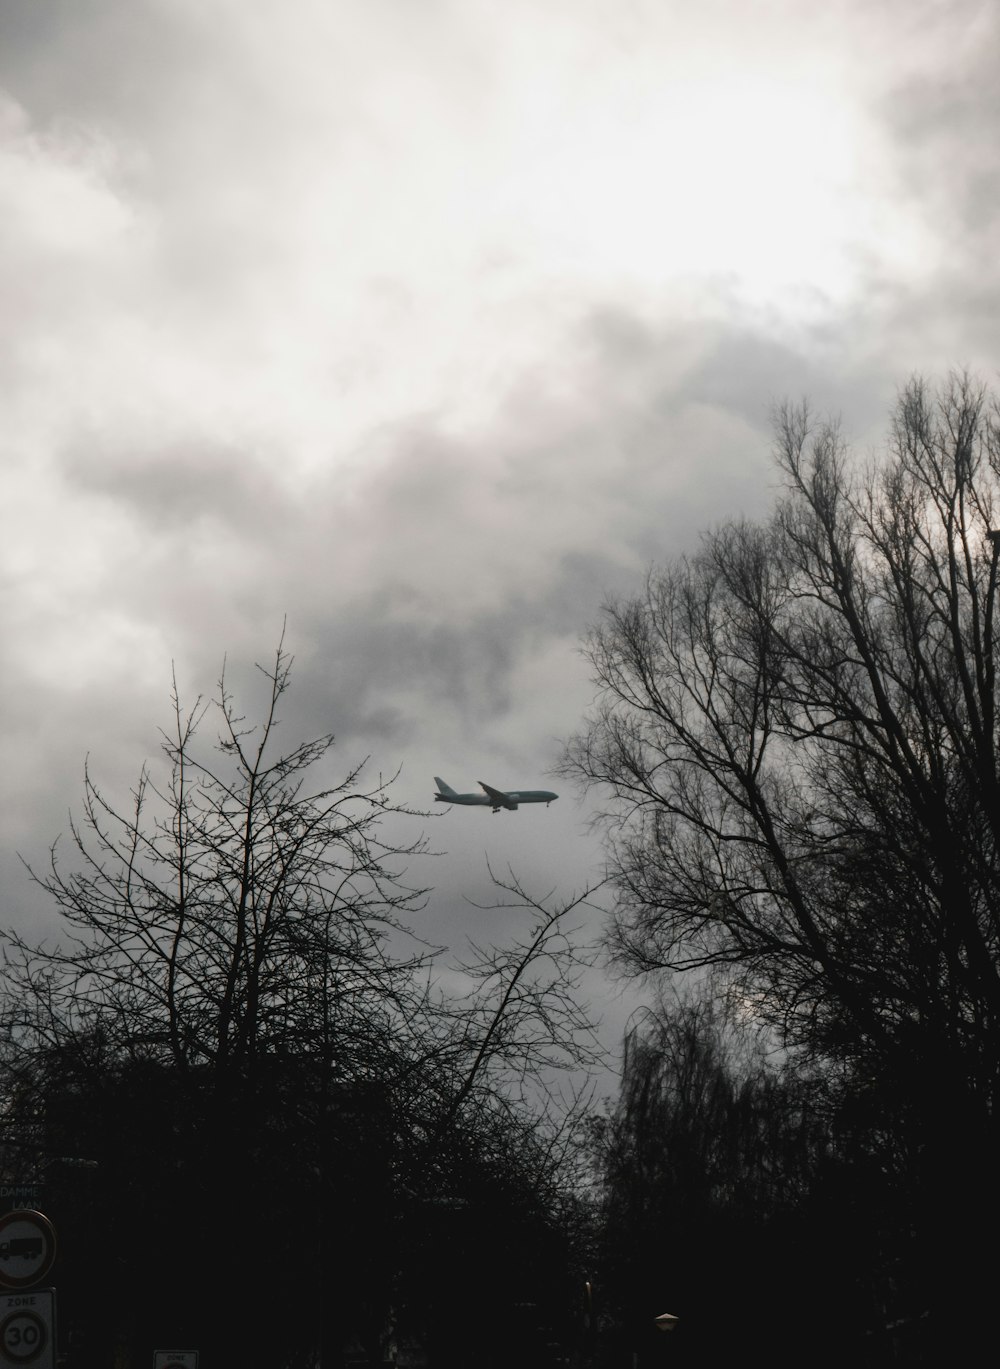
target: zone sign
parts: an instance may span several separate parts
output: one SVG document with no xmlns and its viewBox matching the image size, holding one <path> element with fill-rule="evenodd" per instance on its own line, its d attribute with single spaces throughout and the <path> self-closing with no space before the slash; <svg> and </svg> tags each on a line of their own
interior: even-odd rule
<svg viewBox="0 0 1000 1369">
<path fill-rule="evenodd" d="M 53 1289 L 41 1289 L 29 1292 L 0 1295 L 0 1369 L 55 1369 L 54 1293 Z"/>
</svg>

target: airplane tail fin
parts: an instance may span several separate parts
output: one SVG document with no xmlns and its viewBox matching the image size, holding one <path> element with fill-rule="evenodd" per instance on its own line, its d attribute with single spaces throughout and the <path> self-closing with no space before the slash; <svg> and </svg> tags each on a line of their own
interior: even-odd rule
<svg viewBox="0 0 1000 1369">
<path fill-rule="evenodd" d="M 456 791 L 439 777 L 435 776 L 434 779 L 438 790 L 441 794 L 450 795 L 454 794 Z"/>
</svg>

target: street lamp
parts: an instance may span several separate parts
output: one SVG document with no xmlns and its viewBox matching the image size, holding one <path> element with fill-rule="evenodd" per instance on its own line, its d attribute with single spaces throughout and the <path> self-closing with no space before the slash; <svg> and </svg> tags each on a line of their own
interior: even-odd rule
<svg viewBox="0 0 1000 1369">
<path fill-rule="evenodd" d="M 672 1331 L 675 1329 L 679 1319 L 674 1314 L 664 1313 L 654 1318 L 654 1322 L 658 1329 L 665 1332 Z"/>
</svg>

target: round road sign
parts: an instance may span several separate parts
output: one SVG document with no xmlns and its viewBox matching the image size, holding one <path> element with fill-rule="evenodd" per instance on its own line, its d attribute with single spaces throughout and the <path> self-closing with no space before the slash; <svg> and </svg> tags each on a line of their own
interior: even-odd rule
<svg viewBox="0 0 1000 1369">
<path fill-rule="evenodd" d="M 51 1222 L 41 1213 L 31 1210 L 16 1210 L 0 1217 L 0 1287 L 15 1290 L 25 1289 L 42 1281 L 51 1269 L 56 1253 L 56 1237 Z"/>
<path fill-rule="evenodd" d="M 7 1315 L 0 1324 L 0 1348 L 8 1361 L 27 1364 L 40 1357 L 46 1348 L 48 1336 L 45 1322 L 33 1311 L 26 1309 L 18 1309 Z"/>
</svg>

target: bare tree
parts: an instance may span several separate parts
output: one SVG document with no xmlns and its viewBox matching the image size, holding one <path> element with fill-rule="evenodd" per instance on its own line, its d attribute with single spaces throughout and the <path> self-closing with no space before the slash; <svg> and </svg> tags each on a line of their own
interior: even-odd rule
<svg viewBox="0 0 1000 1369">
<path fill-rule="evenodd" d="M 329 1055 L 335 1043 L 345 1069 L 360 1067 L 362 1052 L 406 1023 L 419 953 L 399 958 L 400 916 L 421 906 L 425 891 L 404 885 L 401 862 L 426 849 L 422 835 L 403 847 L 385 844 L 385 819 L 409 811 L 390 799 L 390 781 L 364 782 L 362 762 L 329 788 L 309 789 L 306 774 L 327 759 L 335 741 L 332 734 L 276 752 L 278 707 L 289 686 L 291 658 L 279 647 L 272 667 L 261 669 L 268 690 L 261 724 L 247 726 L 222 676 L 215 705 L 222 729 L 214 751 L 198 747 L 197 731 L 208 705 L 184 709 L 174 683 L 174 727 L 162 740 L 168 775 L 162 787 L 144 766 L 126 811 L 114 805 L 86 768 L 82 822 L 71 825 L 72 848 L 67 869 L 56 842 L 47 871 L 31 875 L 51 896 L 68 931 L 57 943 L 38 945 L 11 931 L 5 935 L 5 977 L 11 1029 L 54 1045 L 62 1032 L 98 1031 L 131 1055 L 167 1061 L 182 1070 L 211 1064 L 216 1069 L 280 1051 Z"/>
<path fill-rule="evenodd" d="M 641 597 L 609 605 L 587 647 L 602 701 L 566 752 L 565 771 L 610 796 L 602 815 L 618 897 L 611 946 L 627 971 L 710 967 L 790 1041 L 880 1079 L 905 1107 L 918 1087 L 935 1100 L 922 1114 L 928 1150 L 937 1154 L 926 1188 L 955 1180 L 959 1148 L 941 1139 L 934 1115 L 943 1104 L 962 1133 L 963 1200 L 958 1207 L 996 1208 L 992 1161 L 1000 1087 L 1000 790 L 997 783 L 996 602 L 999 545 L 1000 425 L 996 401 L 965 376 L 957 376 L 937 395 L 915 380 L 899 396 L 886 456 L 865 466 L 852 461 L 835 424 L 813 424 L 806 407 L 777 412 L 777 459 L 785 488 L 770 521 L 731 523 L 706 536 L 698 553 L 651 572 Z M 969 1230 L 950 1221 L 942 1218 L 931 1244 L 952 1248 Z M 952 1307 L 976 1302 L 949 1280 Z"/>
<path fill-rule="evenodd" d="M 554 891 L 542 897 L 531 894 L 511 869 L 503 878 L 487 867 L 499 899 L 489 905 L 471 904 L 503 915 L 507 924 L 511 914 L 527 912 L 531 921 L 526 931 L 515 929 L 504 941 L 483 946 L 470 939 L 471 957 L 457 962 L 457 969 L 471 986 L 465 997 L 454 1000 L 449 1016 L 454 1029 L 453 1048 L 458 1051 L 460 1084 L 451 1097 L 443 1119 L 446 1125 L 481 1085 L 501 1089 L 534 1111 L 539 1101 L 549 1098 L 557 1075 L 589 1070 L 605 1058 L 592 1012 L 582 1001 L 579 982 L 594 957 L 594 948 L 581 939 L 585 910 L 592 909 L 593 887 L 553 904 Z"/>
</svg>

